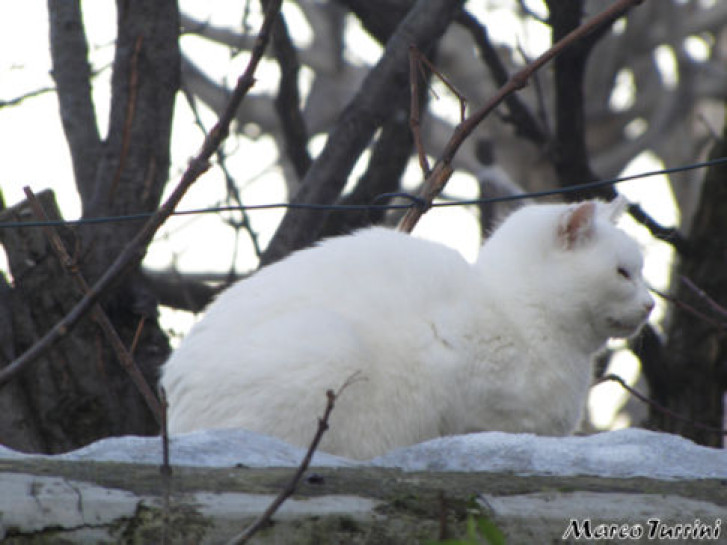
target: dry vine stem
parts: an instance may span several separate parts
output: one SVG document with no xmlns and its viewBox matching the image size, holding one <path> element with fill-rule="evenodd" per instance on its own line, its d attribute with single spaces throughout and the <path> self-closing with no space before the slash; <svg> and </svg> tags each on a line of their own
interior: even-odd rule
<svg viewBox="0 0 727 545">
<path fill-rule="evenodd" d="M 433 168 L 427 176 L 419 196 L 426 205 L 411 207 L 398 225 L 399 231 L 410 232 L 429 207 L 434 199 L 442 190 L 451 176 L 453 170 L 451 163 L 460 146 L 482 120 L 510 94 L 526 86 L 529 79 L 535 72 L 577 41 L 601 26 L 618 18 L 634 6 L 641 4 L 645 0 L 618 0 L 605 10 L 587 21 L 560 40 L 539 57 L 511 77 L 508 81 L 485 105 L 459 124 Z"/>
<path fill-rule="evenodd" d="M 198 154 L 192 159 L 178 184 L 165 203 L 145 224 L 96 283 L 90 287 L 86 295 L 73 307 L 70 312 L 29 349 L 0 372 L 0 387 L 4 385 L 45 351 L 67 334 L 92 307 L 110 284 L 129 268 L 137 264 L 143 258 L 146 248 L 156 232 L 174 210 L 188 189 L 210 167 L 209 160 L 228 134 L 230 125 L 240 104 L 255 82 L 254 73 L 262 57 L 270 36 L 271 27 L 280 9 L 282 0 L 272 0 L 266 14 L 248 64 L 244 72 L 240 77 L 225 109 L 218 121 L 207 136 Z"/>
</svg>

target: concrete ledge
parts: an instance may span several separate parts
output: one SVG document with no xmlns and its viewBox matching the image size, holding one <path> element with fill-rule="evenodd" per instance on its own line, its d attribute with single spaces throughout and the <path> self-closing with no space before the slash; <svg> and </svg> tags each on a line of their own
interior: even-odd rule
<svg viewBox="0 0 727 545">
<path fill-rule="evenodd" d="M 464 536 L 468 516 L 490 518 L 506 535 L 508 545 L 568 543 L 691 543 L 697 540 L 670 538 L 677 525 L 698 524 L 719 530 L 718 535 L 698 542 L 727 543 L 727 531 L 720 531 L 727 514 L 727 482 L 718 479 L 669 481 L 643 478 L 520 476 L 504 473 L 466 472 L 404 472 L 391 468 L 357 467 L 353 468 L 314 468 L 295 495 L 274 518 L 274 524 L 257 535 L 253 544 L 418 544 L 437 539 L 443 529 L 450 537 Z M 46 459 L 0 460 L 0 539 L 6 544 L 114 543 L 137 544 L 161 543 L 206 544 L 224 543 L 258 516 L 292 475 L 291 468 L 175 468 L 167 501 L 158 468 L 150 465 Z M 658 518 L 663 537 L 649 540 L 650 521 Z M 626 532 L 626 537 L 608 538 L 608 532 Z"/>
</svg>

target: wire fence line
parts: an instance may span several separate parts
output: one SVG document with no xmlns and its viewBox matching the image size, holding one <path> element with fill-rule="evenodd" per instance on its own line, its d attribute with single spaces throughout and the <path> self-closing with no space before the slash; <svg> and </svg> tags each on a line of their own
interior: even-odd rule
<svg viewBox="0 0 727 545">
<path fill-rule="evenodd" d="M 174 211 L 171 216 L 182 216 L 241 211 L 260 211 L 280 209 L 295 209 L 318 210 L 322 212 L 373 211 L 392 210 L 401 210 L 419 207 L 427 209 L 443 207 L 479 205 L 563 195 L 580 191 L 591 190 L 630 181 L 706 168 L 727 163 L 727 157 L 720 157 L 704 161 L 665 169 L 661 169 L 625 176 L 574 185 L 548 190 L 478 199 L 440 201 L 429 204 L 418 196 L 406 192 L 384 193 L 376 196 L 370 204 L 326 204 L 285 202 L 238 206 L 220 206 Z M 146 220 L 156 212 L 152 211 L 132 214 L 113 216 L 82 218 L 75 220 L 60 220 L 13 222 L 0 222 L 0 229 L 58 226 L 69 226 Z M 393 198 L 401 198 L 409 202 L 380 204 L 378 202 Z"/>
</svg>

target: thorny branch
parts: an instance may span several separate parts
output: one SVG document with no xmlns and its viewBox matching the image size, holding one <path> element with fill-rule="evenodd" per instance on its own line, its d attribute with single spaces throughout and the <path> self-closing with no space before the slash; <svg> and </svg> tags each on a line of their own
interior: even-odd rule
<svg viewBox="0 0 727 545">
<path fill-rule="evenodd" d="M 130 352 L 126 347 L 112 323 L 99 303 L 95 303 L 91 310 L 93 318 L 97 322 L 113 349 L 120 363 L 136 386 L 158 423 L 161 423 L 161 407 L 148 384 L 136 365 Z M 88 293 L 89 287 L 75 260 L 70 256 L 64 243 L 55 229 L 50 226 L 44 226 L 43 228 L 52 248 L 64 268 L 69 272 L 76 282 L 84 295 Z M 47 221 L 48 218 L 41 204 L 29 187 L 23 189 L 35 215 L 39 221 Z"/>
<path fill-rule="evenodd" d="M 65 336 L 92 307 L 112 282 L 143 258 L 147 246 L 156 232 L 174 210 L 188 189 L 210 166 L 209 160 L 228 134 L 230 125 L 240 104 L 254 84 L 254 75 L 269 40 L 271 27 L 283 0 L 272 0 L 267 11 L 248 64 L 244 72 L 240 77 L 225 109 L 217 123 L 206 137 L 201 149 L 191 161 L 178 184 L 162 207 L 150 218 L 99 279 L 69 313 L 50 330 L 34 345 L 0 372 L 0 388 L 51 346 Z"/>
<path fill-rule="evenodd" d="M 583 37 L 621 16 L 632 7 L 643 2 L 643 0 L 619 0 L 598 15 L 591 18 L 557 42 L 539 57 L 511 77 L 505 85 L 482 107 L 458 125 L 437 162 L 424 183 L 419 196 L 427 205 L 410 209 L 398 225 L 399 231 L 410 232 L 438 194 L 442 191 L 453 171 L 451 164 L 455 155 L 464 141 L 487 115 L 492 111 L 510 94 L 526 86 L 529 79 L 535 72 Z"/>
<path fill-rule="evenodd" d="M 248 542 L 250 538 L 267 524 L 278 509 L 296 490 L 300 481 L 307 470 L 314 454 L 323 436 L 329 426 L 328 421 L 337 399 L 345 389 L 358 379 L 358 372 L 347 379 L 337 392 L 330 390 L 326 391 L 327 402 L 324 414 L 319 420 L 316 433 L 300 465 L 290 481 L 259 518 L 245 530 L 228 541 L 226 545 L 240 545 Z"/>
</svg>

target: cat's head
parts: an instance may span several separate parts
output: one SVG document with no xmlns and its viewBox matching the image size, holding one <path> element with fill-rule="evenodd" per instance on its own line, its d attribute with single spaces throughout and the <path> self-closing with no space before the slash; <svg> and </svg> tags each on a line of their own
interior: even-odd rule
<svg viewBox="0 0 727 545">
<path fill-rule="evenodd" d="M 479 262 L 484 267 L 494 260 L 501 260 L 504 274 L 500 281 L 504 283 L 512 282 L 527 295 L 531 303 L 566 327 L 588 329 L 587 334 L 600 344 L 611 337 L 627 337 L 635 333 L 648 317 L 654 303 L 642 276 L 643 258 L 638 244 L 615 225 L 627 203 L 620 198 L 608 203 L 596 200 L 567 205 L 537 205 L 527 206 L 511 214 L 485 245 Z"/>
</svg>

